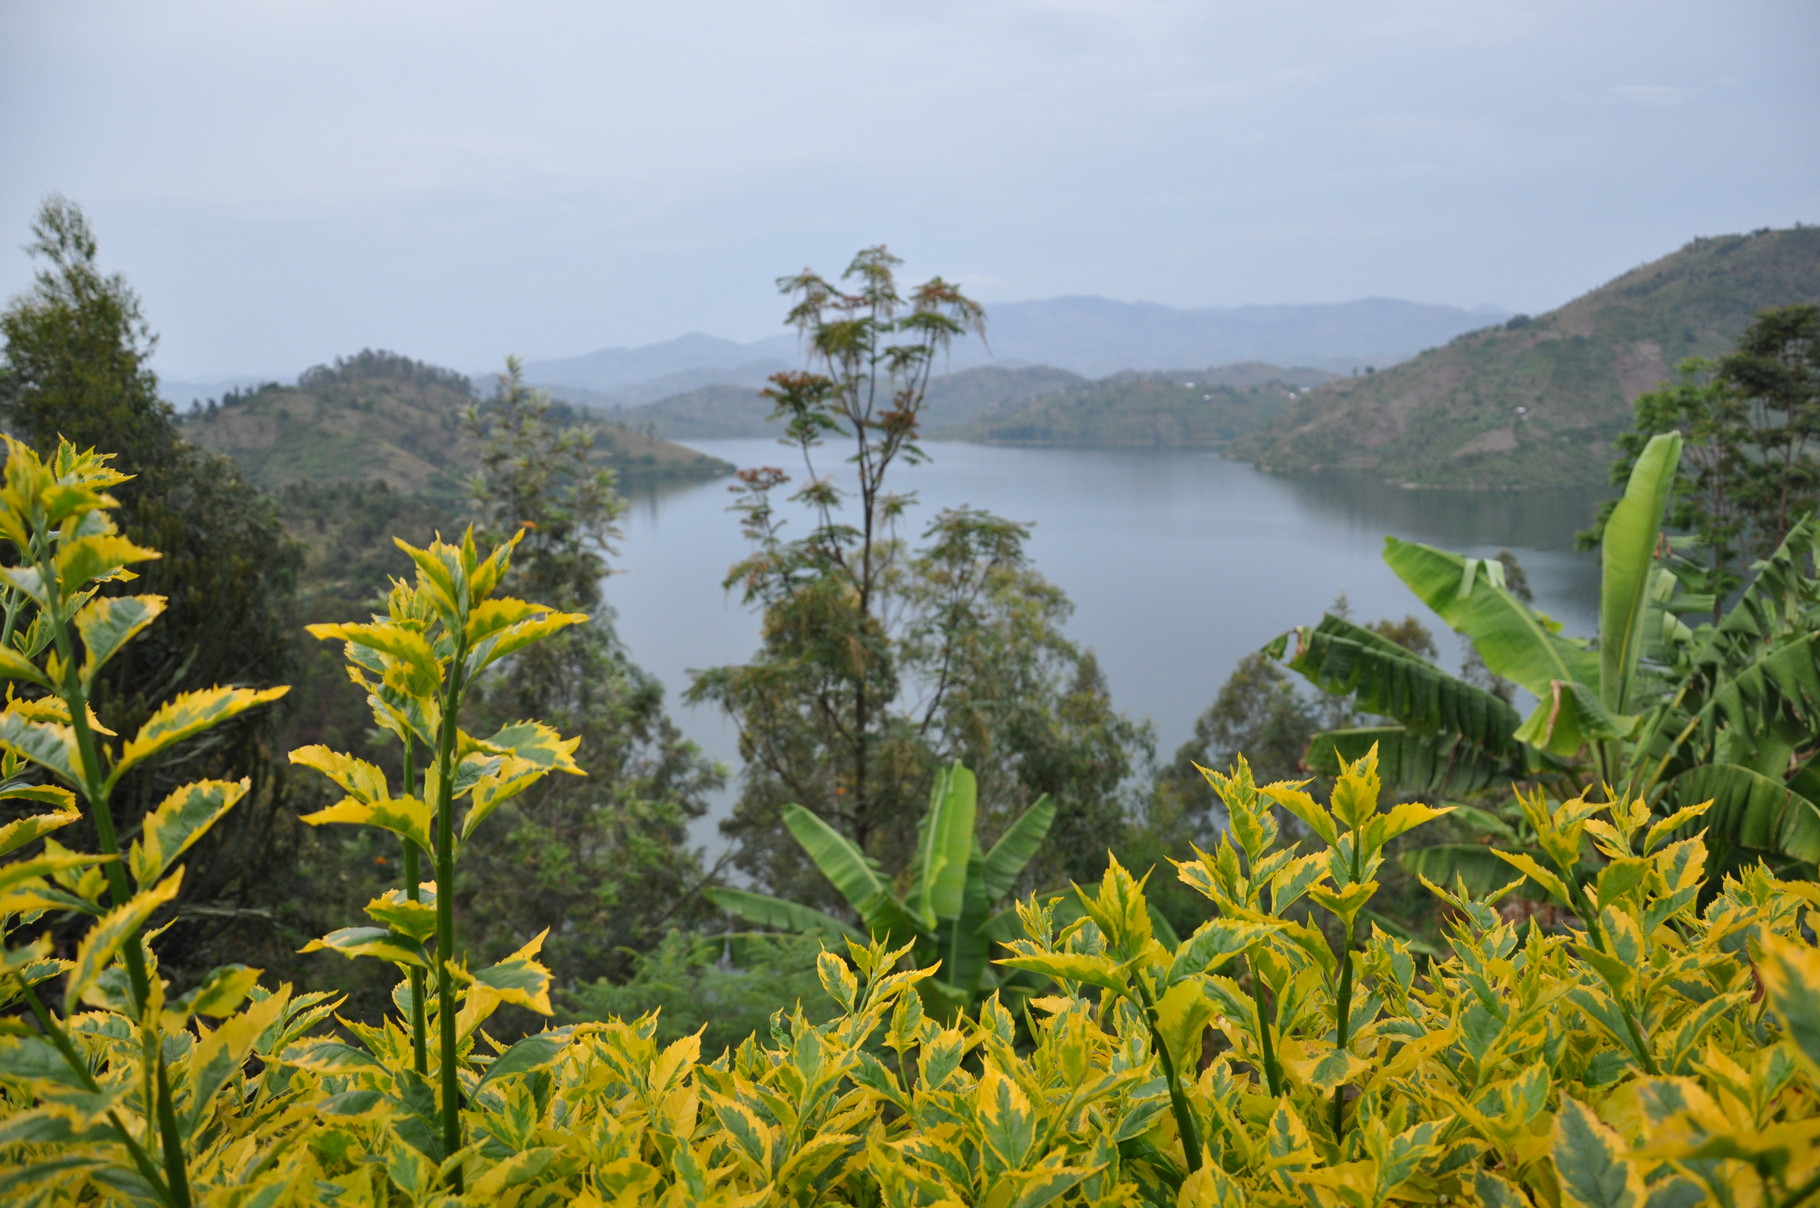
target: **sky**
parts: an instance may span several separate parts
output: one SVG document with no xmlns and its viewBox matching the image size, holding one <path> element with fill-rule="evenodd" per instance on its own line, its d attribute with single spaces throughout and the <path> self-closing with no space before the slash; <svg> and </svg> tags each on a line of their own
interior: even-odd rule
<svg viewBox="0 0 1820 1208">
<path fill-rule="evenodd" d="M 808 266 L 836 272 L 859 247 L 886 242 L 914 279 L 940 272 L 987 303 L 1084 293 L 1186 306 L 1338 301 L 1369 296 L 1541 312 L 1699 236 L 1820 221 L 1820 6 L 1809 0 L 916 0 L 668 0 L 661 3 L 271 0 L 123 2 L 0 0 L 0 298 L 30 283 L 29 222 L 45 195 L 60 191 L 90 214 L 106 267 L 122 271 L 144 299 L 167 377 L 288 376 L 369 345 L 476 372 L 512 351 L 536 359 L 661 340 L 694 330 L 747 341 L 781 331 L 775 277 Z"/>
</svg>

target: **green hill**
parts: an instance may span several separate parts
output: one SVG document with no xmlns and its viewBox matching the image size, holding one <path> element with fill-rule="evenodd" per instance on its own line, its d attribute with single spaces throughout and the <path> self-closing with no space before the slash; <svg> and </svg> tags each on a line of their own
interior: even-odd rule
<svg viewBox="0 0 1820 1208">
<path fill-rule="evenodd" d="M 1338 380 L 1309 392 L 1269 425 L 1236 441 L 1229 452 L 1272 470 L 1361 469 L 1414 485 L 1505 487 L 1604 482 L 1611 457 L 1610 440 L 1632 424 L 1631 400 L 1670 378 L 1682 358 L 1726 351 L 1759 309 L 1820 300 L 1820 228 L 1799 227 L 1696 240 L 1667 257 L 1642 266 L 1548 314 L 1473 332 L 1381 372 Z"/>
<path fill-rule="evenodd" d="M 365 353 L 305 372 L 291 388 L 273 383 L 243 393 L 229 392 L 216 407 L 186 415 L 182 429 L 187 440 L 231 457 L 249 481 L 274 492 L 290 483 L 381 482 L 400 492 L 446 498 L 458 497 L 476 464 L 477 449 L 461 418 L 476 399 L 465 376 L 387 353 Z M 726 463 L 619 424 L 595 424 L 598 459 L 625 479 L 713 476 L 731 471 Z M 593 418 L 558 403 L 551 417 L 559 422 Z"/>
<path fill-rule="evenodd" d="M 1092 382 L 1081 382 L 1017 409 L 985 415 L 956 434 L 966 439 L 984 442 L 1102 447 L 1164 445 L 1187 447 L 1222 445 L 1282 414 L 1299 392 L 1332 376 L 1320 370 L 1287 370 L 1254 362 L 1193 372 L 1152 373 L 1126 372 Z"/>
<path fill-rule="evenodd" d="M 760 438 L 778 435 L 780 426 L 766 422 L 771 408 L 754 387 L 710 385 L 663 400 L 611 413 L 617 420 L 670 439 Z M 923 431 L 930 436 L 946 435 L 995 410 L 1009 408 L 1084 381 L 1079 375 L 1045 366 L 1011 368 L 984 366 L 932 378 L 925 401 Z"/>
</svg>

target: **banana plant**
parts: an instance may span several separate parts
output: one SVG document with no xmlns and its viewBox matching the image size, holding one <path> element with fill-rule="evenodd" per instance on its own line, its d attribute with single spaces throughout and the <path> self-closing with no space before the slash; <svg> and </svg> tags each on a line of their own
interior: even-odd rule
<svg viewBox="0 0 1820 1208">
<path fill-rule="evenodd" d="M 1694 564 L 1677 556 L 1660 529 L 1682 447 L 1678 432 L 1655 436 L 1641 453 L 1603 534 L 1599 633 L 1592 641 L 1564 635 L 1559 623 L 1508 592 L 1499 563 L 1387 537 L 1384 560 L 1418 597 L 1477 649 L 1489 670 L 1531 693 L 1537 702 L 1526 718 L 1499 698 L 1338 617 L 1281 636 L 1267 649 L 1324 690 L 1352 695 L 1362 710 L 1386 718 L 1389 724 L 1327 732 L 1310 744 L 1309 765 L 1327 774 L 1376 745 L 1386 781 L 1407 793 L 1465 797 L 1525 781 L 1547 784 L 1563 797 L 1601 783 L 1643 799 L 1664 812 L 1714 798 L 1709 820 L 1716 849 L 1743 848 L 1804 865 L 1820 861 L 1820 642 L 1820 589 L 1813 574 L 1820 533 L 1812 518 L 1800 522 L 1721 621 L 1691 629 L 1680 617 L 1713 610 Z M 1522 820 L 1475 813 L 1488 834 L 1507 843 L 1520 836 Z M 1425 873 L 1446 871 L 1426 857 Z"/>
<path fill-rule="evenodd" d="M 993 942 L 1019 933 L 1015 910 L 1003 906 L 1025 867 L 1040 848 L 1055 818 L 1055 806 L 1045 794 L 1019 816 L 987 852 L 977 837 L 977 785 L 973 773 L 957 761 L 938 772 L 920 830 L 916 854 L 905 878 L 909 890 L 900 898 L 874 859 L 812 812 L 794 803 L 784 807 L 783 820 L 799 844 L 851 906 L 864 930 L 811 907 L 763 894 L 723 887 L 706 891 L 721 909 L 760 926 L 846 938 L 862 945 L 875 941 L 912 945 L 912 959 L 920 966 L 938 966 L 937 975 L 918 986 L 933 1008 L 951 1013 L 964 1008 L 998 984 L 989 963 Z"/>
</svg>

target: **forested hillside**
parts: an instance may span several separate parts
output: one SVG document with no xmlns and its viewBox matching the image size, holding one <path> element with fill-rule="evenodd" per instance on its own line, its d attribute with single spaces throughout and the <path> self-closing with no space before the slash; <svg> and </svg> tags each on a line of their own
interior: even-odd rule
<svg viewBox="0 0 1820 1208">
<path fill-rule="evenodd" d="M 1376 470 L 1388 479 L 1427 485 L 1502 487 L 1603 481 L 1611 461 L 1611 440 L 1632 423 L 1631 400 L 1670 378 L 1681 359 L 1724 352 L 1763 307 L 1820 301 L 1820 228 L 1798 228 L 1695 240 L 1670 256 L 1648 263 L 1550 313 L 1472 332 L 1390 369 L 1335 381 L 1303 396 L 1273 424 L 1235 443 L 1232 453 L 1270 469 L 1293 471 L 1340 468 Z"/>
<path fill-rule="evenodd" d="M 182 434 L 193 443 L 231 457 L 251 482 L 273 492 L 290 483 L 383 482 L 398 492 L 456 497 L 476 467 L 478 447 L 463 421 L 464 411 L 478 400 L 466 376 L 388 353 L 367 351 L 305 372 L 294 387 L 271 383 L 251 391 L 230 393 L 217 402 L 188 413 Z M 597 425 L 596 460 L 625 478 L 712 476 L 729 470 L 722 462 L 628 427 L 611 423 Z M 565 407 L 558 421 L 581 418 Z"/>
<path fill-rule="evenodd" d="M 1314 369 L 1284 369 L 1255 362 L 1188 373 L 1120 373 L 1098 381 L 1079 383 L 1015 410 L 1004 410 L 981 417 L 958 434 L 980 442 L 1107 447 L 1142 445 L 1200 447 L 1224 444 L 1280 415 L 1301 391 L 1332 376 Z"/>
</svg>

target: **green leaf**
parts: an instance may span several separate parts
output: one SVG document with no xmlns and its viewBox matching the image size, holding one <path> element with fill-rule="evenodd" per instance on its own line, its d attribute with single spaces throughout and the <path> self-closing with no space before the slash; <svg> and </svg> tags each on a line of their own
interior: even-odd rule
<svg viewBox="0 0 1820 1208">
<path fill-rule="evenodd" d="M 1123 993 L 1128 989 L 1126 979 L 1120 966 L 1109 958 L 1099 955 L 1026 951 L 1019 942 L 1010 946 L 1017 955 L 995 961 L 999 965 L 1031 971 L 1063 981 L 1077 981 Z"/>
<path fill-rule="evenodd" d="M 1598 673 L 1598 658 L 1581 645 L 1560 636 L 1558 623 L 1519 601 L 1487 575 L 1473 573 L 1481 561 L 1388 536 L 1384 556 L 1385 563 L 1445 622 L 1470 639 L 1490 670 L 1542 697 L 1553 680 L 1596 685 Z"/>
<path fill-rule="evenodd" d="M 370 649 L 406 665 L 426 681 L 440 683 L 442 676 L 442 667 L 427 639 L 415 629 L 388 620 L 368 623 L 314 624 L 306 627 L 311 636 L 324 640 L 340 640 L 353 645 Z"/>
<path fill-rule="evenodd" d="M 426 969 L 430 968 L 429 961 L 421 945 L 409 937 L 393 932 L 386 928 L 357 926 L 338 929 L 305 945 L 299 952 L 334 951 L 351 959 L 363 956 L 372 957 L 400 965 Z"/>
<path fill-rule="evenodd" d="M 1582 1103 L 1563 1095 L 1561 1111 L 1557 1114 L 1551 1151 L 1565 1204 L 1580 1208 L 1643 1208 L 1645 1196 L 1642 1177 L 1625 1152 L 1622 1141 Z"/>
<path fill-rule="evenodd" d="M 1018 817 L 1004 832 L 986 855 L 982 869 L 983 890 L 988 903 L 996 903 L 1012 892 L 1021 873 L 1040 848 L 1052 825 L 1056 814 L 1055 803 L 1045 793 Z"/>
<path fill-rule="evenodd" d="M 0 747 L 15 752 L 20 756 L 47 769 L 71 784 L 79 783 L 82 779 L 76 768 L 78 757 L 73 731 L 70 726 L 56 722 L 30 720 L 17 710 L 9 709 L 0 713 Z"/>
<path fill-rule="evenodd" d="M 72 1013 L 85 993 L 99 978 L 125 943 L 135 942 L 142 927 L 160 907 L 174 899 L 181 885 L 184 873 L 180 869 L 152 889 L 141 891 L 98 921 L 82 939 L 66 984 L 64 1010 L 66 1015 Z"/>
<path fill-rule="evenodd" d="M 209 729 L 253 707 L 279 699 L 289 691 L 286 685 L 261 690 L 219 687 L 182 693 L 159 707 L 125 746 L 109 777 L 109 785 L 116 783 L 127 771 L 163 749 Z"/>
<path fill-rule="evenodd" d="M 1682 444 L 1681 434 L 1673 432 L 1654 435 L 1636 459 L 1623 495 L 1611 513 L 1601 537 L 1602 568 L 1599 641 L 1599 696 L 1609 713 L 1619 716 L 1627 711 L 1642 647 L 1659 532 L 1675 480 Z"/>
<path fill-rule="evenodd" d="M 509 1046 L 489 1065 L 479 1085 L 484 1086 L 497 1079 L 530 1073 L 549 1065 L 557 1059 L 568 1044 L 572 1034 L 572 1028 L 564 1028 L 527 1036 Z"/>
<path fill-rule="evenodd" d="M 1694 768 L 1671 780 L 1664 798 L 1677 806 L 1713 802 L 1703 819 L 1714 837 L 1754 850 L 1789 856 L 1807 863 L 1820 862 L 1820 802 L 1806 797 L 1789 784 L 1733 763 L 1715 763 Z"/>
<path fill-rule="evenodd" d="M 77 612 L 74 621 L 86 652 L 80 676 L 84 686 L 91 685 L 99 669 L 130 640 L 162 614 L 166 606 L 166 597 L 154 595 L 96 597 Z M 4 673 L 4 666 L 0 663 L 0 673 Z"/>
<path fill-rule="evenodd" d="M 711 886 L 703 892 L 719 908 L 760 926 L 786 931 L 844 937 L 862 945 L 871 942 L 866 934 L 818 910 L 778 898 L 743 890 Z"/>
<path fill-rule="evenodd" d="M 433 850 L 430 833 L 431 811 L 428 805 L 414 797 L 393 798 L 368 803 L 349 797 L 322 810 L 302 816 L 301 820 L 311 825 L 341 823 L 376 826 L 415 843 L 427 853 Z"/>
<path fill-rule="evenodd" d="M 904 943 L 925 931 L 892 893 L 873 862 L 857 846 L 816 815 L 799 805 L 789 804 L 781 810 L 785 824 L 823 875 L 827 877 L 850 903 L 874 937 L 893 937 L 896 943 Z"/>
<path fill-rule="evenodd" d="M 549 726 L 535 720 L 518 722 L 504 727 L 484 742 L 487 747 L 512 754 L 545 771 L 559 771 L 576 775 L 585 774 L 572 758 L 580 742 L 579 738 L 563 739 L 558 732 Z"/>
<path fill-rule="evenodd" d="M 366 913 L 382 926 L 421 942 L 426 941 L 435 934 L 437 923 L 433 891 L 420 891 L 421 897 L 415 901 L 406 897 L 403 890 L 394 888 L 368 902 L 364 908 Z"/>
<path fill-rule="evenodd" d="M 549 995 L 552 978 L 549 970 L 534 958 L 548 933 L 547 929 L 516 952 L 491 966 L 471 974 L 461 970 L 462 978 L 485 990 L 500 1001 L 523 1006 L 545 1015 L 554 1014 Z"/>
<path fill-rule="evenodd" d="M 1555 680 L 1539 694 L 1539 704 L 1516 733 L 1516 737 L 1553 755 L 1571 758 L 1586 742 L 1625 738 L 1636 728 L 1637 718 L 1615 715 L 1608 711 L 1593 688 L 1580 682 Z"/>
<path fill-rule="evenodd" d="M 132 564 L 161 558 L 160 552 L 140 546 L 117 534 L 103 534 L 59 541 L 54 560 L 60 598 L 64 602 L 72 600 L 92 583 L 109 581 L 122 577 L 121 572 Z"/>
<path fill-rule="evenodd" d="M 922 824 L 917 862 L 920 873 L 920 892 L 917 899 L 925 926 L 933 930 L 938 919 L 952 922 L 961 913 L 966 886 L 969 857 L 973 854 L 977 796 L 977 786 L 973 774 L 957 761 L 939 771 L 932 787 L 929 807 Z"/>
<path fill-rule="evenodd" d="M 1491 788 L 1500 788 L 1526 776 L 1521 745 L 1515 739 L 1516 720 L 1513 712 L 1508 754 L 1493 755 L 1461 733 L 1423 735 L 1401 726 L 1365 727 L 1316 733 L 1304 757 L 1310 772 L 1337 777 L 1343 764 L 1358 760 L 1375 745 L 1379 750 L 1381 776 L 1385 782 L 1409 794 L 1467 796 Z"/>
<path fill-rule="evenodd" d="M 1764 943 L 1764 958 L 1759 968 L 1770 1006 L 1781 1021 L 1790 1045 L 1808 1067 L 1810 1077 L 1820 1078 L 1820 949 L 1780 939 L 1771 939 Z"/>
<path fill-rule="evenodd" d="M 1256 942 L 1276 930 L 1276 926 L 1234 920 L 1216 919 L 1203 925 L 1175 952 L 1166 979 L 1167 983 L 1173 984 L 1191 976 L 1210 972 L 1221 962 L 1244 952 Z"/>
<path fill-rule="evenodd" d="M 247 793 L 251 779 L 244 778 L 237 782 L 206 780 L 184 785 L 171 792 L 145 819 L 141 835 L 128 852 L 128 867 L 141 889 L 161 877 L 171 864 Z"/>
<path fill-rule="evenodd" d="M 1559 877 L 1545 869 L 1528 853 L 1509 853 L 1494 849 L 1492 854 L 1498 859 L 1519 870 L 1563 905 L 1573 905 L 1567 885 Z"/>
<path fill-rule="evenodd" d="M 0 826 L 0 855 L 5 855 L 39 839 L 44 835 L 80 820 L 80 811 L 72 809 L 45 814 L 27 815 Z"/>
<path fill-rule="evenodd" d="M 964 874 L 962 901 L 958 916 L 943 921 L 938 932 L 938 942 L 942 954 L 941 979 L 970 997 L 977 990 L 988 963 L 992 942 L 987 932 L 989 905 L 984 892 L 983 860 L 974 844 Z"/>
</svg>

